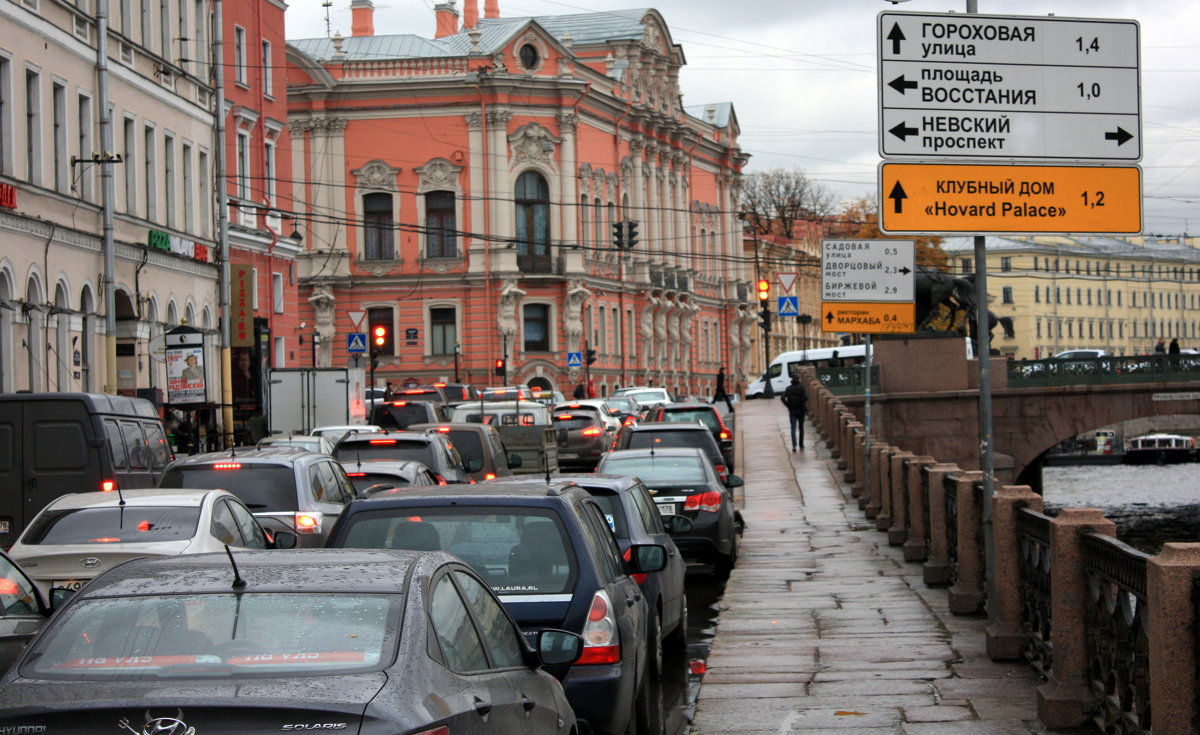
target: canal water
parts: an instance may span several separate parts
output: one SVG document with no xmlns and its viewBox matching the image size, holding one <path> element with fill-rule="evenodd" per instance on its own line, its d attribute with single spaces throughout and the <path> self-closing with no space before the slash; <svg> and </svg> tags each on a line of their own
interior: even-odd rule
<svg viewBox="0 0 1200 735">
<path fill-rule="evenodd" d="M 1107 517 L 1117 523 L 1118 539 L 1148 553 L 1157 553 L 1163 542 L 1200 542 L 1200 464 L 1185 463 L 1172 465 L 1055 466 L 1043 468 L 1043 496 L 1046 509 L 1051 516 L 1062 507 L 1094 507 L 1102 509 Z"/>
</svg>

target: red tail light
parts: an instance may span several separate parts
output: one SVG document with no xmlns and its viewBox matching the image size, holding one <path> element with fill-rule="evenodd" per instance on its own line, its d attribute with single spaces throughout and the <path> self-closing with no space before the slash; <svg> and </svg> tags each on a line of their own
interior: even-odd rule
<svg viewBox="0 0 1200 735">
<path fill-rule="evenodd" d="M 484 477 L 485 480 L 489 480 L 497 478 L 496 477 L 495 473 L 486 473 Z"/>
<path fill-rule="evenodd" d="M 297 513 L 294 517 L 294 528 L 297 533 L 306 534 L 315 534 L 320 532 L 323 514 L 319 513 Z"/>
<path fill-rule="evenodd" d="M 648 575 L 645 573 L 635 573 L 630 576 L 640 585 L 645 583 Z M 623 559 L 628 562 L 632 560 L 632 548 L 627 548 L 623 555 Z"/>
<path fill-rule="evenodd" d="M 707 669 L 706 664 L 706 660 L 702 659 L 693 659 L 689 661 L 689 670 L 692 675 L 704 675 Z"/>
<path fill-rule="evenodd" d="M 433 476 L 439 486 L 444 486 L 449 484 L 447 480 L 442 476 L 435 473 Z"/>
<path fill-rule="evenodd" d="M 723 464 L 718 464 L 713 467 L 722 483 L 726 482 L 729 474 L 727 466 Z"/>
<path fill-rule="evenodd" d="M 367 473 L 363 472 L 346 472 L 347 477 L 365 477 Z"/>
<path fill-rule="evenodd" d="M 21 595 L 22 591 L 15 581 L 5 578 L 0 578 L 0 595 L 11 595 L 16 596 Z"/>
<path fill-rule="evenodd" d="M 618 631 L 615 618 L 612 612 L 612 606 L 605 590 L 597 590 L 594 595 L 582 633 L 584 644 L 583 654 L 577 662 L 582 665 L 593 664 L 610 664 L 619 663 L 621 659 Z"/>
<path fill-rule="evenodd" d="M 436 429 L 439 433 L 448 433 L 451 431 L 450 427 L 441 426 Z"/>
<path fill-rule="evenodd" d="M 101 537 L 99 538 L 91 539 L 88 543 L 118 543 L 122 539 L 114 537 Z"/>
<path fill-rule="evenodd" d="M 393 439 L 373 439 L 368 442 L 373 445 L 393 445 L 397 443 L 397 440 Z"/>
<path fill-rule="evenodd" d="M 117 490 L 118 486 L 117 482 L 114 480 L 106 480 L 101 482 L 100 490 L 104 492 L 109 492 Z"/>
<path fill-rule="evenodd" d="M 601 435 L 602 431 L 601 429 L 594 427 L 589 428 L 585 429 L 581 432 L 585 436 L 597 436 Z"/>
<path fill-rule="evenodd" d="M 632 425 L 636 423 L 636 419 L 632 416 L 628 416 L 623 420 L 623 425 L 628 426 Z"/>
<path fill-rule="evenodd" d="M 216 463 L 212 465 L 212 468 L 216 470 L 234 470 L 241 469 L 242 467 L 241 463 L 231 462 L 227 462 L 223 463 Z"/>
<path fill-rule="evenodd" d="M 721 440 L 727 440 L 731 437 L 728 431 L 723 428 L 720 432 L 719 436 Z"/>
<path fill-rule="evenodd" d="M 722 493 L 715 491 L 709 491 L 688 496 L 683 507 L 687 510 L 697 510 L 705 512 L 718 512 L 722 502 Z"/>
<path fill-rule="evenodd" d="M 403 406 L 407 405 L 407 401 L 394 401 L 389 404 L 395 406 Z"/>
</svg>

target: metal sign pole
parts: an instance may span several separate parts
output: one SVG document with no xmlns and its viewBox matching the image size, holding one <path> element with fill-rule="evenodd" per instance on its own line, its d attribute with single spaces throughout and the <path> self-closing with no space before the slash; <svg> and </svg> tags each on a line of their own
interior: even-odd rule
<svg viewBox="0 0 1200 735">
<path fill-rule="evenodd" d="M 865 349 L 864 414 L 864 477 L 863 492 L 869 500 L 871 491 L 871 414 L 872 410 L 871 395 L 871 379 L 873 360 L 872 338 L 869 332 L 865 337 Z"/>
</svg>

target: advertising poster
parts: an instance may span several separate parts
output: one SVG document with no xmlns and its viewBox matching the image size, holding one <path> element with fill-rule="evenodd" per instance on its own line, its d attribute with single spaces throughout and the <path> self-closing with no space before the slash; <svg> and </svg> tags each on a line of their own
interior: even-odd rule
<svg viewBox="0 0 1200 735">
<path fill-rule="evenodd" d="M 206 399 L 206 382 L 204 368 L 204 355 L 202 345 L 171 347 L 165 353 L 166 362 L 168 394 L 168 404 L 182 404 L 203 403 Z"/>
</svg>

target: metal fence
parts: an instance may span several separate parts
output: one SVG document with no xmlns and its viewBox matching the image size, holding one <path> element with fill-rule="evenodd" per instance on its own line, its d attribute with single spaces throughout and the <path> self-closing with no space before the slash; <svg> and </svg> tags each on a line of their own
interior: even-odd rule
<svg viewBox="0 0 1200 735">
<path fill-rule="evenodd" d="M 1055 359 L 1008 361 L 1007 366 L 1009 387 L 1031 387 L 1079 385 L 1145 383 L 1154 382 L 1186 382 L 1200 380 L 1200 355 L 1159 355 L 1142 356 L 1111 356 L 1083 359 Z"/>
</svg>

